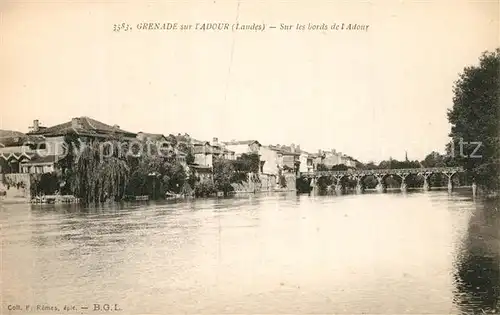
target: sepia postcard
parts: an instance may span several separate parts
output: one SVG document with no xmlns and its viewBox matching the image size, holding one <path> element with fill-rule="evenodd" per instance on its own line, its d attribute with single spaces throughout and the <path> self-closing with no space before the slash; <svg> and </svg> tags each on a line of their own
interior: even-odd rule
<svg viewBox="0 0 500 315">
<path fill-rule="evenodd" d="M 101 314 L 500 314 L 500 0 L 143 0 L 0 0 L 0 315 Z"/>
</svg>

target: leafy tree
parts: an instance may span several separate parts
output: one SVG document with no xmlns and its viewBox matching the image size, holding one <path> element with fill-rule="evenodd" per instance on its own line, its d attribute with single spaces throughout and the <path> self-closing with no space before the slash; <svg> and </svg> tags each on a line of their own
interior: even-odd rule
<svg viewBox="0 0 500 315">
<path fill-rule="evenodd" d="M 481 142 L 480 151 L 474 153 L 478 157 L 470 156 L 476 146 L 462 147 L 464 155 L 454 154 L 455 158 L 466 171 L 474 174 L 478 185 L 488 191 L 498 191 L 500 187 L 499 173 L 500 155 L 499 135 L 500 107 L 499 97 L 500 85 L 500 48 L 492 52 L 485 52 L 480 56 L 478 65 L 466 67 L 460 75 L 454 86 L 453 108 L 448 113 L 448 119 L 452 126 L 450 134 L 455 149 L 460 148 L 460 143 Z"/>
<path fill-rule="evenodd" d="M 175 192 L 175 193 L 179 193 L 187 179 L 185 171 L 182 165 L 176 161 L 170 162 L 166 161 L 168 162 L 164 164 L 165 166 L 165 171 L 163 184 L 167 190 Z"/>
<path fill-rule="evenodd" d="M 192 152 L 192 148 L 190 148 L 187 150 L 186 159 L 186 163 L 189 165 L 194 163 L 195 159 L 195 157 L 193 153 Z"/>
<path fill-rule="evenodd" d="M 234 177 L 235 171 L 233 163 L 229 160 L 223 159 L 215 159 L 213 166 L 214 182 L 215 188 L 219 191 L 223 191 L 226 196 L 227 194 L 233 190 L 233 187 L 231 186 L 232 180 Z"/>
<path fill-rule="evenodd" d="M 283 171 L 287 171 L 285 172 L 290 173 L 294 171 L 294 168 L 291 167 L 287 165 L 284 165 L 283 167 Z"/>
<path fill-rule="evenodd" d="M 376 187 L 378 183 L 378 180 L 373 176 L 365 176 L 362 183 L 365 188 L 369 188 L 372 189 Z"/>
<path fill-rule="evenodd" d="M 300 177 L 296 179 L 296 187 L 298 192 L 301 193 L 307 193 L 311 192 L 312 188 L 310 185 L 310 181 L 303 177 Z"/>
<path fill-rule="evenodd" d="M 241 157 L 236 160 L 240 162 L 239 164 L 240 168 L 236 170 L 243 172 L 258 174 L 259 173 L 260 165 L 260 158 L 258 154 L 256 153 L 247 153 L 249 154 L 244 153 Z"/>
<path fill-rule="evenodd" d="M 427 168 L 442 167 L 446 167 L 446 161 L 445 157 L 437 152 L 433 151 L 425 157 L 423 161 L 421 162 L 422 166 L 426 167 Z"/>
<path fill-rule="evenodd" d="M 320 171 L 328 171 L 330 170 L 326 165 L 322 164 L 318 164 L 317 166 L 317 170 Z"/>
<path fill-rule="evenodd" d="M 260 158 L 258 154 L 254 153 L 250 153 L 248 154 L 242 154 L 240 158 L 239 156 L 236 160 L 232 161 L 234 168 L 234 175 L 232 181 L 234 183 L 240 183 L 249 180 L 248 175 L 251 174 L 258 174 L 260 167 Z"/>
<path fill-rule="evenodd" d="M 163 198 L 167 192 L 179 193 L 183 188 L 187 180 L 184 169 L 181 164 L 176 161 L 175 157 L 168 157 L 156 155 L 145 155 L 133 159 L 129 159 L 129 163 L 134 166 L 132 169 L 130 182 L 127 188 L 127 194 L 132 195 L 149 195 L 155 198 Z"/>
<path fill-rule="evenodd" d="M 195 192 L 192 187 L 188 182 L 185 182 L 182 187 L 181 190 L 181 194 L 183 194 L 185 196 L 192 196 L 194 193 Z"/>
<path fill-rule="evenodd" d="M 190 152 L 190 146 L 187 144 L 183 142 L 178 142 L 177 145 L 178 150 L 187 154 L 188 153 Z"/>
<path fill-rule="evenodd" d="M 294 164 L 294 173 L 297 175 L 299 175 L 300 171 L 300 163 L 302 162 L 298 161 L 295 161 Z"/>
<path fill-rule="evenodd" d="M 167 141 L 169 141 L 173 147 L 176 147 L 178 142 L 176 137 L 172 134 L 170 134 L 166 137 L 167 139 Z"/>
<path fill-rule="evenodd" d="M 379 169 L 392 169 L 394 165 L 394 160 L 390 159 L 389 160 L 385 160 L 380 162 L 378 166 Z"/>
<path fill-rule="evenodd" d="M 9 164 L 8 163 L 5 159 L 1 158 L 0 159 L 0 173 L 7 173 L 9 168 Z M 1 149 L 1 145 L 0 147 Z"/>
<path fill-rule="evenodd" d="M 331 168 L 332 171 L 347 171 L 349 169 L 346 165 L 342 164 L 337 164 L 339 165 L 333 165 Z"/>
<path fill-rule="evenodd" d="M 54 171 L 53 173 L 35 174 L 31 174 L 30 179 L 30 192 L 32 196 L 43 194 L 46 195 L 50 195 L 54 194 L 58 191 L 60 187 L 59 185 L 60 181 L 59 182 L 59 177 Z"/>
<path fill-rule="evenodd" d="M 372 161 L 369 162 L 365 165 L 363 165 L 360 167 L 357 168 L 372 169 L 376 169 L 379 167 Z"/>
<path fill-rule="evenodd" d="M 278 184 L 280 188 L 285 188 L 287 187 L 287 183 L 286 178 L 283 173 L 283 171 L 280 167 L 278 170 Z"/>
<path fill-rule="evenodd" d="M 187 171 L 186 177 L 186 182 L 191 188 L 195 187 L 195 185 L 199 179 L 197 177 L 195 172 L 193 168 L 189 167 Z"/>
<path fill-rule="evenodd" d="M 197 184 L 195 188 L 195 195 L 198 197 L 207 197 L 215 193 L 216 191 L 216 189 L 214 185 L 211 181 L 202 181 L 198 183 Z"/>
</svg>

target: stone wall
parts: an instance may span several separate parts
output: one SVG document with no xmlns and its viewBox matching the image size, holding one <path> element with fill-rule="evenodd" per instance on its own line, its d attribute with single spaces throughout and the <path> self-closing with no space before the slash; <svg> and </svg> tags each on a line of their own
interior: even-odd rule
<svg viewBox="0 0 500 315">
<path fill-rule="evenodd" d="M 296 175 L 294 174 L 285 174 L 286 184 L 287 182 L 286 190 L 291 191 L 295 191 L 296 189 Z"/>
<path fill-rule="evenodd" d="M 276 175 L 261 174 L 259 177 L 260 177 L 261 186 L 260 191 L 266 192 L 273 191 L 276 189 L 277 181 Z"/>
<path fill-rule="evenodd" d="M 235 183 L 231 184 L 235 192 L 246 192 L 251 193 L 258 192 L 262 189 L 262 184 L 258 177 L 254 175 L 249 175 L 249 180 L 241 183 Z"/>
<path fill-rule="evenodd" d="M 277 176 L 272 175 L 260 174 L 258 180 L 252 180 L 241 183 L 236 184 L 232 184 L 235 192 L 252 193 L 262 192 L 285 191 L 296 191 L 296 176 L 293 174 L 285 174 L 286 184 L 286 188 L 280 188 L 278 185 L 278 180 Z"/>
</svg>

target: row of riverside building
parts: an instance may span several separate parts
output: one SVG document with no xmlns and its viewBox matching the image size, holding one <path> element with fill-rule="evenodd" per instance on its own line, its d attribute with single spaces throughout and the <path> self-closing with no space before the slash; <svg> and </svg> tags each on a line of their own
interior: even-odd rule
<svg viewBox="0 0 500 315">
<path fill-rule="evenodd" d="M 244 153 L 257 153 L 260 157 L 260 176 L 268 177 L 268 181 L 274 182 L 280 171 L 285 171 L 289 173 L 312 172 L 316 170 L 319 163 L 329 167 L 342 164 L 352 168 L 356 167 L 356 161 L 352 158 L 334 150 L 324 151 L 320 150 L 316 153 L 309 153 L 301 149 L 299 145 L 263 145 L 258 140 L 230 141 L 220 141 L 215 137 L 210 141 L 204 141 L 193 139 L 188 134 L 166 135 L 141 132 L 136 133 L 123 130 L 117 125 L 109 125 L 88 117 L 76 117 L 67 122 L 49 127 L 42 126 L 38 120 L 34 120 L 29 132 L 23 133 L 18 131 L 0 130 L 0 173 L 4 174 L 15 173 L 49 173 L 55 171 L 57 162 L 64 150 L 61 146 L 65 140 L 66 136 L 72 136 L 82 141 L 96 140 L 104 141 L 118 137 L 127 141 L 142 141 L 146 140 L 160 142 L 175 151 L 176 157 L 184 166 L 192 168 L 202 177 L 210 175 L 215 158 L 236 159 Z M 186 164 L 186 152 L 183 148 L 189 147 L 194 157 L 194 163 Z"/>
</svg>

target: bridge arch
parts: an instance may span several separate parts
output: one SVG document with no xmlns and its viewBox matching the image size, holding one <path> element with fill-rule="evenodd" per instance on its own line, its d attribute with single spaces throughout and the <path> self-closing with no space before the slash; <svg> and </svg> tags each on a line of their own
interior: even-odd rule
<svg viewBox="0 0 500 315">
<path fill-rule="evenodd" d="M 364 189 L 366 188 L 369 189 L 375 189 L 379 183 L 379 178 L 381 177 L 374 174 L 366 174 L 362 176 L 360 180 Z"/>
<path fill-rule="evenodd" d="M 331 186 L 341 184 L 340 186 L 349 187 L 356 185 L 358 190 L 361 186 L 371 188 L 375 185 L 375 180 L 377 180 L 377 188 L 383 186 L 395 188 L 399 187 L 404 190 L 408 187 L 421 187 L 426 188 L 426 181 L 437 176 L 443 178 L 444 175 L 448 183 L 448 189 L 452 186 L 451 182 L 458 180 L 457 173 L 463 172 L 463 168 L 459 167 L 440 167 L 436 168 L 424 168 L 402 169 L 383 169 L 361 170 L 333 171 L 321 171 L 306 173 L 301 173 L 301 175 L 308 176 L 312 176 Z M 429 183 L 427 181 L 427 188 Z"/>
</svg>

